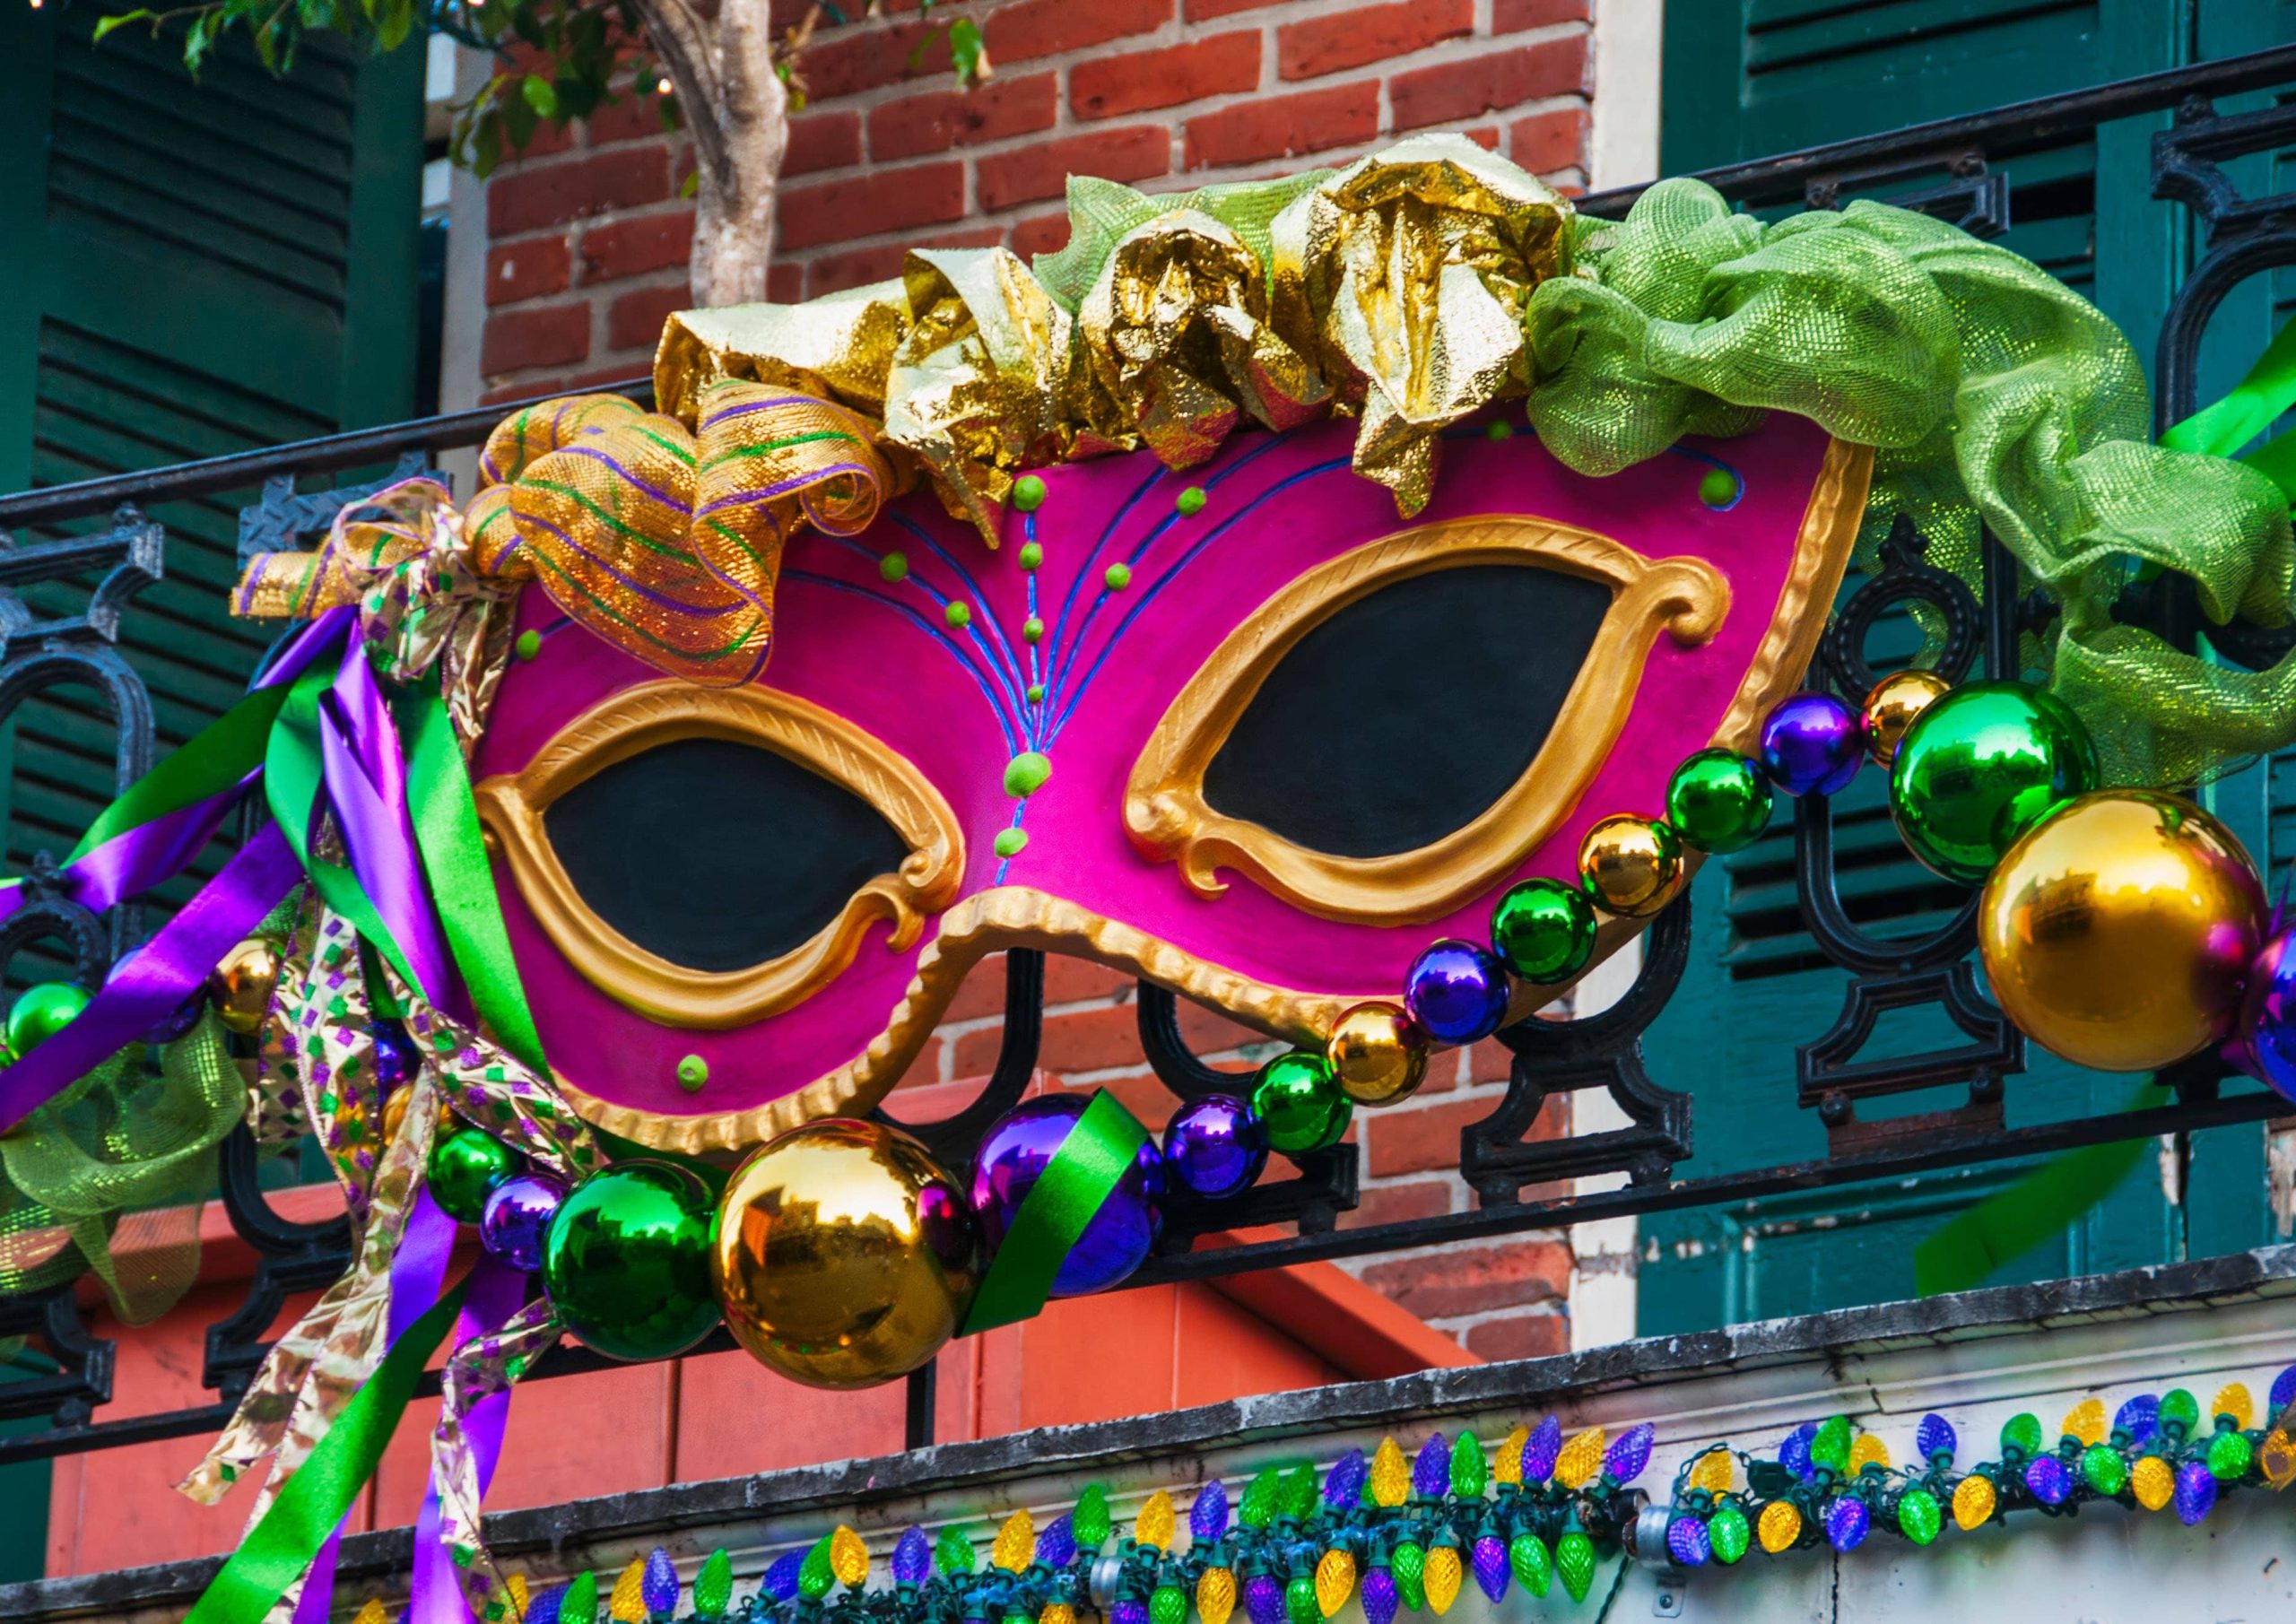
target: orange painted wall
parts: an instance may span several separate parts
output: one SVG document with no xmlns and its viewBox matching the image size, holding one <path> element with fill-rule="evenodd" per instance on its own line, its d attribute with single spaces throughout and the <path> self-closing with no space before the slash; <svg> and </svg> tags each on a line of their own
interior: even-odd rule
<svg viewBox="0 0 2296 1624">
<path fill-rule="evenodd" d="M 936 1437 L 945 1441 L 1141 1413 L 1476 1359 L 1340 1269 L 1318 1264 L 1212 1284 L 1152 1287 L 1054 1307 L 1039 1319 L 951 1345 L 940 1359 Z M 827 1402 L 732 1352 L 534 1383 L 515 1400 L 505 1455 L 488 1504 L 500 1509 L 900 1450 L 905 1395 L 900 1383 Z M 46 1571 L 58 1576 L 224 1551 L 236 1547 L 256 1494 L 244 1485 L 217 1507 L 198 1507 L 171 1489 L 207 1443 L 198 1437 L 59 1459 L 54 1468 Z M 210 1211 L 201 1286 L 157 1324 L 129 1330 L 88 1307 L 97 1334 L 118 1338 L 117 1381 L 107 1420 L 213 1401 L 199 1385 L 204 1329 L 241 1300 L 249 1258 Z M 411 1524 L 423 1490 L 435 1400 L 413 1406 L 352 1520 L 353 1531 Z M 287 1191 L 275 1203 L 291 1217 L 317 1216 L 331 1191 Z M 274 1334 L 309 1303 L 291 1302 Z"/>
</svg>

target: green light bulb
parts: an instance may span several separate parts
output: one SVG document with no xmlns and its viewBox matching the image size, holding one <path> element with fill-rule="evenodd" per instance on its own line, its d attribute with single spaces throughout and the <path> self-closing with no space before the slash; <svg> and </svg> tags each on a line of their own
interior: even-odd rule
<svg viewBox="0 0 2296 1624">
<path fill-rule="evenodd" d="M 2209 1473 L 2219 1481 L 2227 1482 L 2236 1481 L 2247 1473 L 2253 1458 L 2253 1448 L 2247 1437 L 2239 1431 L 2228 1430 L 2215 1435 L 2208 1444 L 2205 1459 Z"/>
<path fill-rule="evenodd" d="M 722 1548 L 714 1550 L 697 1576 L 693 1586 L 693 1603 L 696 1615 L 705 1619 L 722 1619 L 730 1602 L 732 1576 L 729 1555 Z"/>
<path fill-rule="evenodd" d="M 1275 1514 L 1280 1483 L 1279 1469 L 1270 1465 L 1256 1474 L 1243 1493 L 1239 1507 L 1238 1520 L 1242 1526 L 1257 1529 L 1266 1526 Z"/>
<path fill-rule="evenodd" d="M 935 1566 L 944 1576 L 952 1577 L 970 1574 L 974 1571 L 976 1554 L 971 1541 L 953 1524 L 943 1530 L 936 1541 L 934 1553 Z M 801 1568 L 800 1589 L 804 1589 L 805 1581 Z M 809 1566 L 814 1558 L 810 1552 L 805 1561 Z M 825 1553 L 825 1543 L 818 1549 Z"/>
<path fill-rule="evenodd" d="M 1187 1594 L 1176 1585 L 1165 1585 L 1158 1587 L 1151 1597 L 1149 1611 L 1152 1624 L 1184 1624 L 1189 1608 Z"/>
<path fill-rule="evenodd" d="M 2000 1431 L 2000 1445 L 2005 1455 L 2015 1452 L 2028 1457 L 2037 1455 L 2043 1446 L 2043 1431 L 2038 1418 L 2031 1412 L 2021 1412 L 2010 1418 Z"/>
<path fill-rule="evenodd" d="M 1487 1477 L 1487 1463 L 1480 1445 L 1470 1432 L 1462 1429 L 1454 1443 L 1449 1471 L 1451 1491 L 1455 1497 L 1463 1499 L 1481 1499 L 1484 1494 Z"/>
<path fill-rule="evenodd" d="M 1918 1487 L 1906 1490 L 1898 1503 L 1898 1521 L 1900 1531 L 1916 1545 L 1926 1546 L 1935 1539 L 1942 1526 L 1942 1512 L 1935 1495 Z"/>
<path fill-rule="evenodd" d="M 2173 1424 L 2186 1436 L 2189 1436 L 2198 1419 L 2199 1410 L 2196 1399 L 2188 1390 L 2179 1388 L 2170 1391 L 2161 1398 L 2159 1413 L 2160 1424 L 2165 1431 Z"/>
<path fill-rule="evenodd" d="M 1414 1611 L 1424 1611 L 1425 1598 L 1423 1585 L 1425 1553 L 1420 1544 L 1406 1541 L 1397 1545 L 1391 1559 L 1390 1568 L 1399 1595 L 1408 1608 Z"/>
<path fill-rule="evenodd" d="M 1743 1513 L 1734 1502 L 1725 1501 L 1708 1519 L 1708 1532 L 1716 1560 L 1726 1566 L 1736 1563 L 1749 1550 L 1751 1529 Z"/>
<path fill-rule="evenodd" d="M 1846 1473 L 1851 1446 L 1851 1428 L 1846 1417 L 1837 1416 L 1829 1420 L 1819 1428 L 1811 1443 L 1810 1455 L 1813 1463 L 1830 1470 L 1839 1476 Z"/>
<path fill-rule="evenodd" d="M 1301 1574 L 1292 1577 L 1286 1586 L 1284 1602 L 1288 1624 L 1321 1624 L 1322 1614 L 1316 1594 L 1312 1576 Z"/>
<path fill-rule="evenodd" d="M 2088 1446 L 2081 1456 L 2081 1469 L 2084 1479 L 2097 1494 L 2109 1498 L 2118 1495 L 2127 1480 L 2127 1467 L 2120 1454 L 2109 1444 L 2099 1443 Z"/>
<path fill-rule="evenodd" d="M 830 1537 L 825 1535 L 810 1549 L 800 1566 L 797 1586 L 804 1596 L 815 1600 L 824 1597 L 834 1585 L 835 1577 L 830 1557 Z M 970 1569 L 968 1562 L 965 1572 Z"/>
<path fill-rule="evenodd" d="M 1517 1534 L 1509 1545 L 1509 1562 L 1517 1579 L 1533 1597 L 1544 1598 L 1548 1592 L 1553 1575 L 1552 1557 L 1543 1541 L 1535 1533 L 1526 1531 Z"/>
<path fill-rule="evenodd" d="M 1596 1552 L 1591 1538 L 1580 1529 L 1573 1528 L 1562 1535 L 1556 1548 L 1556 1567 L 1566 1589 L 1575 1602 L 1583 1603 L 1591 1586 L 1596 1564 Z"/>
<path fill-rule="evenodd" d="M 1088 1486 L 1080 1497 L 1072 1516 L 1072 1529 L 1079 1550 L 1096 1552 L 1109 1539 L 1111 1530 L 1110 1517 L 1103 1487 L 1096 1483 Z"/>
</svg>

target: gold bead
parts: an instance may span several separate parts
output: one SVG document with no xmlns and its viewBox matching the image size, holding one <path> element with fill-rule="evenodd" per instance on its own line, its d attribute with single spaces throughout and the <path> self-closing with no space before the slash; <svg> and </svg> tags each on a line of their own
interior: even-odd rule
<svg viewBox="0 0 2296 1624">
<path fill-rule="evenodd" d="M 2232 1029 L 2248 967 L 2258 948 L 2266 906 L 2257 870 L 2239 841 L 2221 822 L 2187 801 L 2151 791 L 2115 788 L 2082 796 L 2046 817 L 2010 848 L 1984 886 L 1977 926 L 1984 968 L 1996 999 L 2014 1023 L 2044 1048 L 2078 1064 L 2111 1072 L 2152 1071 L 2222 1042 Z"/>
<path fill-rule="evenodd" d="M 1645 918 L 1662 910 L 1680 890 L 1683 878 L 1681 843 L 1674 829 L 1663 821 L 1621 814 L 1604 819 L 1587 831 L 1579 851 L 1579 872 L 1596 906 L 1617 916 Z"/>
<path fill-rule="evenodd" d="M 1773 1556 L 1791 1548 L 1799 1537 L 1802 1526 L 1801 1515 L 1791 1503 L 1784 1500 L 1775 1500 L 1765 1506 L 1758 1520 L 1757 1535 L 1764 1550 Z"/>
<path fill-rule="evenodd" d="M 2101 1399 L 2092 1396 L 2077 1404 L 2065 1418 L 2063 1435 L 2077 1438 L 2084 1446 L 2101 1442 L 2106 1435 L 2106 1420 Z"/>
<path fill-rule="evenodd" d="M 2135 1461 L 2131 1468 L 2130 1481 L 2136 1499 L 2146 1510 L 2158 1511 L 2169 1505 L 2173 1498 L 2175 1486 L 2174 1472 L 2165 1461 L 2157 1456 L 2145 1455 Z"/>
<path fill-rule="evenodd" d="M 1426 1040 L 1401 1007 L 1386 1002 L 1371 1002 L 1351 1008 L 1335 1024 L 1326 1049 L 1329 1065 L 1341 1091 L 1352 1100 L 1369 1107 L 1393 1105 L 1411 1097 L 1422 1084 L 1429 1063 Z"/>
<path fill-rule="evenodd" d="M 1951 689 L 1950 682 L 1932 671 L 1908 668 L 1882 678 L 1868 693 L 1863 705 L 1863 717 L 1872 760 L 1885 769 L 1892 765 L 1898 744 L 1912 724 L 1927 707 Z"/>
<path fill-rule="evenodd" d="M 1605 1441 L 1605 1429 L 1597 1426 L 1577 1434 L 1565 1442 L 1558 1455 L 1553 1476 L 1568 1488 L 1575 1489 L 1591 1481 L 1601 1469 Z"/>
<path fill-rule="evenodd" d="M 1992 1516 L 1996 1502 L 1996 1495 L 1991 1481 L 1987 1477 L 1974 1473 L 1963 1479 L 1954 1490 L 1952 1501 L 1952 1509 L 1957 1525 L 1965 1532 L 1976 1530 Z"/>
<path fill-rule="evenodd" d="M 248 937 L 230 951 L 209 976 L 209 994 L 226 1029 L 239 1036 L 252 1037 L 260 1031 L 279 983 L 284 961 L 280 944 L 269 937 Z"/>
</svg>

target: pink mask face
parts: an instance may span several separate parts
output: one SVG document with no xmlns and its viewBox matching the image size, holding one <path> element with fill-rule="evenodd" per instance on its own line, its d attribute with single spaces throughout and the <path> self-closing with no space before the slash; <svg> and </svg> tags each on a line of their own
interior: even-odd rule
<svg viewBox="0 0 2296 1624">
<path fill-rule="evenodd" d="M 1036 509 L 1010 512 L 996 551 L 919 492 L 852 540 L 801 532 L 782 561 L 772 661 L 761 682 L 733 690 L 673 682 L 526 595 L 518 623 L 532 655 L 511 664 L 474 764 L 514 950 L 553 1067 L 588 1116 L 616 1133 L 683 1149 L 743 1146 L 811 1116 L 864 1108 L 900 1079 L 970 965 L 1004 946 L 1037 946 L 1109 962 L 1282 1036 L 1314 1041 L 1350 1003 L 1398 994 L 1413 957 L 1439 936 L 1485 940 L 1493 901 L 1529 875 L 1572 876 L 1586 829 L 1613 812 L 1660 816 L 1672 769 L 1709 743 L 1750 748 L 1766 709 L 1796 685 L 1821 630 L 1863 506 L 1868 456 L 1780 413 L 1750 437 L 1686 447 L 1603 481 L 1568 473 L 1527 436 L 1455 435 L 1427 510 L 1399 522 L 1389 491 L 1349 470 L 1352 422 L 1236 438 L 1208 465 L 1175 475 L 1144 453 L 1048 470 Z"/>
</svg>

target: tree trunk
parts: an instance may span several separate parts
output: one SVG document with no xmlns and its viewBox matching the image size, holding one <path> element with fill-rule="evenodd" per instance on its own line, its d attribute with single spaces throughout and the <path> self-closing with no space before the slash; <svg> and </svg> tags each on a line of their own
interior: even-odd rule
<svg viewBox="0 0 2296 1624">
<path fill-rule="evenodd" d="M 765 301 L 776 201 L 787 132 L 787 90 L 774 64 L 768 0 L 723 0 L 715 19 L 702 19 L 683 0 L 637 0 L 692 135 L 697 168 L 697 213 L 690 271 L 692 297 L 700 308 Z"/>
</svg>

